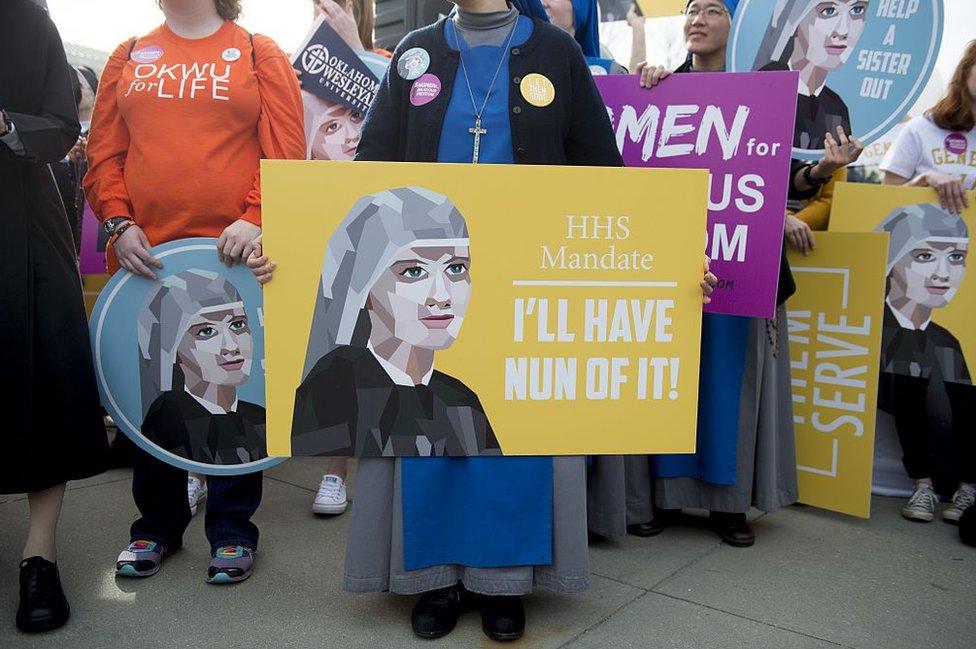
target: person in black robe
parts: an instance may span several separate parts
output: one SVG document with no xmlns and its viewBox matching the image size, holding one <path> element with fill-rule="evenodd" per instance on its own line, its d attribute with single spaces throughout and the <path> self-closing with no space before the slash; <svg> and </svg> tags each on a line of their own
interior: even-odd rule
<svg viewBox="0 0 976 649">
<path fill-rule="evenodd" d="M 297 390 L 292 428 L 292 455 L 355 455 L 361 457 L 502 455 L 500 446 L 476 394 L 455 378 L 432 369 L 435 352 L 450 346 L 460 331 L 470 294 L 468 235 L 464 219 L 448 198 L 419 187 L 386 190 L 360 199 L 330 239 L 308 347 L 305 377 Z M 396 290 L 398 300 L 388 298 Z"/>
<path fill-rule="evenodd" d="M 68 66 L 58 32 L 44 11 L 28 0 L 4 0 L 0 5 L 0 189 L 0 351 L 5 376 L 0 394 L 0 410 L 5 418 L 0 438 L 0 493 L 27 493 L 32 520 L 20 570 L 21 585 L 17 624 L 23 631 L 43 631 L 61 626 L 68 620 L 69 608 L 61 587 L 55 560 L 55 533 L 66 481 L 85 478 L 102 472 L 108 464 L 108 443 L 100 411 L 82 295 L 71 232 L 48 165 L 62 159 L 78 138 L 79 128 Z"/>
</svg>

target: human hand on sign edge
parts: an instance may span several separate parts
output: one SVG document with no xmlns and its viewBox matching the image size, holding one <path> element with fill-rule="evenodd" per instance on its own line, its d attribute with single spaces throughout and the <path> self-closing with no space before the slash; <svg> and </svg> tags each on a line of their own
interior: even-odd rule
<svg viewBox="0 0 976 649">
<path fill-rule="evenodd" d="M 150 253 L 150 244 L 143 230 L 137 224 L 132 224 L 116 238 L 112 246 L 121 268 L 132 273 L 153 280 L 157 277 L 150 267 L 163 268 L 163 264 Z"/>
<path fill-rule="evenodd" d="M 836 141 L 830 132 L 826 133 L 825 138 L 824 156 L 810 171 L 813 177 L 823 179 L 829 178 L 837 171 L 849 165 L 858 159 L 864 148 L 863 144 L 853 135 L 848 136 L 839 124 L 836 129 L 838 138 Z"/>
<path fill-rule="evenodd" d="M 938 194 L 942 209 L 954 214 L 960 214 L 964 209 L 969 207 L 969 200 L 962 181 L 960 177 L 947 174 L 936 171 L 929 171 L 922 175 L 922 180 L 924 184 L 935 189 Z"/>
<path fill-rule="evenodd" d="M 803 254 L 808 256 L 815 248 L 815 240 L 812 229 L 802 220 L 791 214 L 787 214 L 786 217 L 784 234 L 786 241 Z"/>
<path fill-rule="evenodd" d="M 673 73 L 663 66 L 648 65 L 647 61 L 643 61 L 637 64 L 636 74 L 638 75 L 640 88 L 651 89 L 657 85 L 664 79 Z"/>
<path fill-rule="evenodd" d="M 712 273 L 710 271 L 710 258 L 706 255 L 703 257 L 704 261 L 703 271 L 704 270 L 703 278 L 700 284 L 703 296 L 702 303 L 708 305 L 711 301 L 711 296 L 718 281 L 717 277 Z"/>
<path fill-rule="evenodd" d="M 277 266 L 275 262 L 265 255 L 263 253 L 262 237 L 260 235 L 253 243 L 253 248 L 251 254 L 245 262 L 255 276 L 258 283 L 262 286 L 271 281 L 273 273 Z"/>
<path fill-rule="evenodd" d="M 238 219 L 225 228 L 218 238 L 216 247 L 219 261 L 229 266 L 246 261 L 252 255 L 254 241 L 260 237 L 261 233 L 260 227 L 243 219 Z"/>
</svg>

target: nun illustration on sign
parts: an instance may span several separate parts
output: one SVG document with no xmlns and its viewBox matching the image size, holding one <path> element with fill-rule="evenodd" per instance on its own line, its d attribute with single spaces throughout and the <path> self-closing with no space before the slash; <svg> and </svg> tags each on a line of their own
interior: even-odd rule
<svg viewBox="0 0 976 649">
<path fill-rule="evenodd" d="M 477 395 L 460 381 L 433 369 L 436 351 L 449 348 L 460 333 L 471 295 L 470 254 L 467 226 L 462 215 L 447 197 L 419 187 L 387 190 L 360 198 L 329 240 L 308 346 L 304 378 L 297 391 L 292 429 L 292 455 L 421 456 L 501 455 L 501 450 Z"/>
<path fill-rule="evenodd" d="M 261 406 L 238 400 L 237 389 L 249 379 L 252 368 L 253 339 L 243 301 L 235 287 L 218 274 L 198 269 L 189 269 L 164 278 L 150 295 L 138 319 L 138 331 L 143 419 L 140 431 L 146 439 L 161 448 L 188 460 L 207 464 L 230 465 L 253 462 L 266 457 L 265 409 Z"/>
<path fill-rule="evenodd" d="M 965 274 L 969 243 L 969 231 L 961 216 L 946 212 L 934 204 L 917 204 L 896 209 L 875 230 L 890 233 L 888 264 L 888 284 L 882 338 L 879 406 L 893 415 L 907 475 L 914 481 L 913 494 L 901 512 L 906 518 L 927 522 L 933 519 L 938 499 L 936 492 L 953 495 L 950 503 L 943 511 L 943 519 L 955 523 L 976 500 L 976 393 L 959 341 L 947 329 L 931 321 L 934 310 L 946 307 L 957 295 Z"/>
<path fill-rule="evenodd" d="M 794 147 L 809 150 L 825 149 L 825 134 L 835 133 L 839 125 L 845 133 L 851 133 L 851 121 L 847 105 L 841 97 L 826 85 L 828 74 L 842 67 L 848 61 L 864 31 L 868 15 L 869 0 L 777 0 L 769 27 L 761 43 L 753 65 L 753 70 L 794 70 L 800 73 Z"/>
<path fill-rule="evenodd" d="M 883 371 L 928 378 L 935 367 L 941 379 L 951 382 L 970 382 L 969 373 L 958 340 L 947 330 L 931 321 L 933 311 L 948 305 L 957 294 L 966 270 L 969 240 L 967 225 L 959 215 L 950 214 L 934 204 L 921 204 L 902 207 L 892 213 L 878 226 L 877 231 L 890 233 L 883 357 Z"/>
</svg>

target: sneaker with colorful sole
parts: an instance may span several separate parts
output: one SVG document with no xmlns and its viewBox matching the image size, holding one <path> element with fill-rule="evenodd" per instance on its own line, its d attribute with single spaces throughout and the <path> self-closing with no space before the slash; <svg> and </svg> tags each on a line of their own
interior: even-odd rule
<svg viewBox="0 0 976 649">
<path fill-rule="evenodd" d="M 160 570 L 162 560 L 170 553 L 166 548 L 155 542 L 142 539 L 131 542 L 118 556 L 116 566 L 116 572 L 117 576 L 141 578 L 152 576 Z"/>
<path fill-rule="evenodd" d="M 239 545 L 219 546 L 214 552 L 205 580 L 209 584 L 225 584 L 241 582 L 251 576 L 253 564 L 253 551 L 249 548 Z"/>
</svg>

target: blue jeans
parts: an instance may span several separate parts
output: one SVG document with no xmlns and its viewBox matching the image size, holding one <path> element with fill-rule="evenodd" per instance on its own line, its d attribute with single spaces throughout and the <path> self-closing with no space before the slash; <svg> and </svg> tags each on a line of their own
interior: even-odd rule
<svg viewBox="0 0 976 649">
<path fill-rule="evenodd" d="M 131 540 L 144 539 L 158 543 L 173 552 L 182 546 L 182 537 L 191 519 L 187 493 L 188 472 L 160 461 L 144 451 L 138 450 L 134 459 L 132 493 L 141 517 L 132 524 L 130 531 Z M 206 503 L 205 532 L 213 550 L 224 545 L 241 545 L 256 551 L 260 531 L 251 519 L 261 502 L 263 485 L 262 472 L 238 476 L 207 476 L 208 494 Z"/>
</svg>

